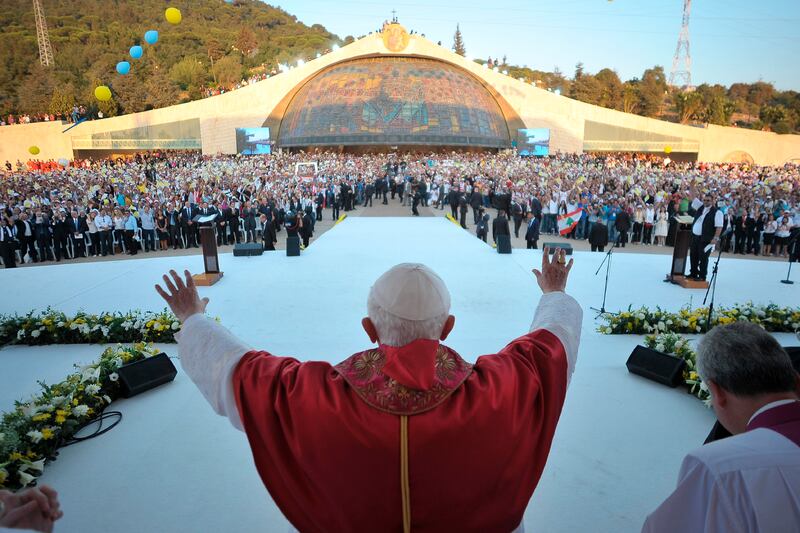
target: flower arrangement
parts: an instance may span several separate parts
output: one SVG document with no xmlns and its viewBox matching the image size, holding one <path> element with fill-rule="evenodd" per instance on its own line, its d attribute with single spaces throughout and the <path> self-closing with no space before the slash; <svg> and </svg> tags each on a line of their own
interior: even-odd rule
<svg viewBox="0 0 800 533">
<path fill-rule="evenodd" d="M 43 345 L 47 344 L 110 343 L 149 342 L 175 343 L 174 335 L 180 328 L 180 324 L 175 316 L 166 309 L 160 312 L 150 312 L 136 311 L 94 314 L 79 312 L 73 316 L 49 308 L 38 314 L 31 312 L 26 315 L 0 316 L 0 346 L 11 344 Z"/>
<path fill-rule="evenodd" d="M 680 335 L 675 333 L 661 333 L 645 336 L 645 344 L 647 347 L 657 351 L 675 356 L 685 361 L 686 365 L 683 374 L 683 378 L 689 390 L 689 392 L 705 402 L 709 405 L 710 397 L 710 393 L 707 386 L 703 382 L 696 369 L 696 353 L 691 347 L 689 341 Z"/>
<path fill-rule="evenodd" d="M 77 370 L 60 383 L 53 385 L 40 384 L 43 392 L 26 402 L 16 402 L 13 410 L 3 414 L 0 420 L 0 489 L 16 490 L 29 485 L 43 472 L 46 461 L 55 459 L 59 447 L 71 439 L 81 426 L 99 414 L 120 395 L 117 370 L 123 365 L 153 356 L 160 352 L 151 345 L 141 343 L 128 346 L 117 345 L 106 349 L 95 363 L 81 367 L 76 365 Z"/>
<path fill-rule="evenodd" d="M 654 310 L 643 307 L 635 310 L 630 308 L 626 311 L 618 313 L 606 313 L 601 316 L 606 323 L 598 327 L 599 332 L 605 334 L 644 334 L 677 333 L 692 334 L 704 332 L 709 308 L 703 307 L 692 310 L 687 307 L 675 312 L 668 312 L 658 307 Z M 712 318 L 711 326 L 739 321 L 748 321 L 759 325 L 769 332 L 796 332 L 800 330 L 800 308 L 782 307 L 774 304 L 764 305 L 755 305 L 751 302 L 727 308 L 716 308 Z"/>
</svg>

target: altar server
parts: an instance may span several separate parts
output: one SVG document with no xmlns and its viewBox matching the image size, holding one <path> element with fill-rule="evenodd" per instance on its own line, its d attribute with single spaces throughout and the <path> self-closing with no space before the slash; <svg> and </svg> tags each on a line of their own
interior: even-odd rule
<svg viewBox="0 0 800 533">
<path fill-rule="evenodd" d="M 572 261 L 565 265 L 563 251 L 551 261 L 545 250 L 541 270 L 534 271 L 543 292 L 529 332 L 514 340 L 496 354 L 482 356 L 472 365 L 442 343 L 454 327 L 449 291 L 440 277 L 422 264 L 399 264 L 382 275 L 370 289 L 363 328 L 377 347 L 355 354 L 334 367 L 326 362 L 304 362 L 252 349 L 204 313 L 208 299 L 200 300 L 187 270 L 184 281 L 174 272 L 164 278 L 166 290 L 156 287 L 183 324 L 178 340 L 182 366 L 215 410 L 247 433 L 257 470 L 279 508 L 294 527 L 303 532 L 342 531 L 476 531 L 513 531 L 521 525 L 523 514 L 544 469 L 578 351 L 582 311 L 575 299 L 563 293 Z"/>
<path fill-rule="evenodd" d="M 774 338 L 760 327 L 751 323 L 738 322 L 730 325 L 716 327 L 703 338 L 698 348 L 697 364 L 700 375 L 710 388 L 714 409 L 720 421 L 734 436 L 710 443 L 686 456 L 682 465 L 676 490 L 646 519 L 643 532 L 731 532 L 794 533 L 800 530 L 800 402 L 798 398 L 798 377 L 787 354 Z"/>
</svg>

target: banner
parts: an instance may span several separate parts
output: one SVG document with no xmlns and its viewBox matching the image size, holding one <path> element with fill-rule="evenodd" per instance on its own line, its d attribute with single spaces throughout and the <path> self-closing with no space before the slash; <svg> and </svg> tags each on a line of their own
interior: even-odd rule
<svg viewBox="0 0 800 533">
<path fill-rule="evenodd" d="M 583 209 L 580 208 L 572 212 L 562 215 L 557 218 L 557 224 L 560 235 L 565 235 L 571 232 L 577 225 L 583 215 Z"/>
</svg>

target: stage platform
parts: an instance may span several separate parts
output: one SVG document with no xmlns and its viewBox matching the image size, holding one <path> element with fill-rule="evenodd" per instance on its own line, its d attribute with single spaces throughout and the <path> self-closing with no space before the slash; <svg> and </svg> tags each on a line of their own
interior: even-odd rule
<svg viewBox="0 0 800 533">
<path fill-rule="evenodd" d="M 451 291 L 456 326 L 447 343 L 468 360 L 496 351 L 527 330 L 540 294 L 530 270 L 541 263 L 541 251 L 516 250 L 504 256 L 443 218 L 349 218 L 317 239 L 300 257 L 286 257 L 285 252 L 268 252 L 257 258 L 220 254 L 222 281 L 199 292 L 210 299 L 209 312 L 249 343 L 279 355 L 336 362 L 369 345 L 360 325 L 370 284 L 396 262 L 425 262 L 442 276 Z M 57 532 L 285 532 L 291 530 L 257 477 L 245 436 L 214 414 L 182 371 L 172 383 L 112 406 L 125 414 L 121 425 L 101 437 L 62 450 L 59 459 L 48 466 L 42 479 L 60 491 L 65 513 Z M 595 531 L 600 532 L 638 531 L 645 517 L 672 491 L 683 454 L 702 443 L 714 419 L 712 412 L 680 389 L 673 390 L 628 374 L 623 364 L 641 336 L 600 336 L 590 306 L 601 305 L 604 273 L 593 275 L 605 255 L 577 252 L 568 291 L 584 306 L 584 325 L 578 363 L 544 474 L 525 515 L 525 530 L 555 532 Z M 200 270 L 200 256 L 151 258 L 90 264 L 58 265 L 0 271 L 0 314 L 52 307 L 69 312 L 141 309 L 159 310 L 165 306 L 152 287 L 168 268 Z M 613 256 L 607 307 L 612 311 L 643 304 L 670 309 L 701 304 L 704 292 L 661 282 L 669 267 L 668 256 L 627 253 Z M 7 347 L 0 352 L 0 409 L 37 391 L 36 379 L 52 382 L 65 376 L 75 363 L 92 361 L 103 351 L 101 346 Z M 790 305 L 800 301 L 800 285 L 780 285 L 787 265 L 774 262 L 722 259 L 716 302 L 721 305 L 747 301 Z M 783 345 L 799 344 L 792 334 L 778 335 Z M 176 355 L 175 345 L 164 345 L 166 353 Z"/>
</svg>

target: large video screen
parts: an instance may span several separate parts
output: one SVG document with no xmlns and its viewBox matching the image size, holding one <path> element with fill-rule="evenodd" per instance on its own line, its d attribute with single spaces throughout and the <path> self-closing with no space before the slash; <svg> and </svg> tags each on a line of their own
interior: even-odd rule
<svg viewBox="0 0 800 533">
<path fill-rule="evenodd" d="M 245 155 L 266 154 L 271 154 L 270 135 L 270 129 L 266 127 L 261 127 L 257 128 L 237 128 L 236 132 L 237 152 Z"/>
<path fill-rule="evenodd" d="M 519 129 L 517 136 L 517 149 L 520 156 L 549 156 L 550 129 L 544 128 L 538 128 L 536 129 Z"/>
</svg>

